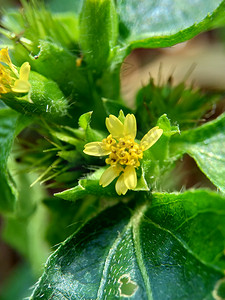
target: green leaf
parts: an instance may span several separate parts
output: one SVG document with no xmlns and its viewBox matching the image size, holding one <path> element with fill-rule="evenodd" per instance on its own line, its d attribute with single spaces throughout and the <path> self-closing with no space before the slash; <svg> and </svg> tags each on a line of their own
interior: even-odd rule
<svg viewBox="0 0 225 300">
<path fill-rule="evenodd" d="M 225 264 L 224 254 L 225 220 L 225 198 L 215 193 L 202 190 L 190 191 L 183 194 L 155 194 L 151 197 L 151 201 L 142 202 L 145 193 L 140 193 L 136 202 L 129 205 L 121 204 L 107 210 L 89 222 L 74 235 L 68 239 L 52 254 L 47 263 L 45 270 L 32 295 L 30 300 L 47 299 L 103 299 L 127 299 L 176 300 L 180 299 L 185 300 L 194 299 L 192 300 L 213 299 L 211 295 L 218 293 L 221 280 L 224 276 Z"/>
<path fill-rule="evenodd" d="M 65 142 L 72 145 L 76 146 L 81 142 L 78 139 L 70 134 L 64 132 L 60 132 L 52 130 L 51 129 L 51 134 L 55 137 L 61 141 Z"/>
<path fill-rule="evenodd" d="M 0 202 L 0 211 L 7 212 L 13 211 L 15 205 L 15 201 L 17 196 L 17 192 L 15 188 L 14 184 L 7 169 L 7 165 L 8 157 L 10 153 L 13 141 L 17 133 L 19 133 L 18 126 L 19 114 L 13 110 L 6 108 L 2 108 L 4 109 L 0 109 L 0 146 L 1 144 L 0 151 L 0 187 L 1 191 Z"/>
<path fill-rule="evenodd" d="M 163 129 L 163 134 L 155 144 L 146 151 L 144 153 L 143 159 L 141 162 L 142 169 L 142 173 L 150 189 L 159 190 L 164 184 L 167 179 L 168 172 L 171 171 L 171 168 L 174 167 L 174 162 L 175 160 L 173 156 L 170 152 L 170 140 L 172 135 L 179 133 L 179 129 L 178 126 L 172 126 L 169 119 L 168 119 L 166 114 L 163 114 L 158 120 L 157 124 L 159 128 Z M 143 132 L 139 137 L 141 139 L 143 136 Z M 172 183 L 168 182 L 169 186 Z M 148 128 L 147 132 L 149 130 L 152 128 Z M 148 127 L 145 125 L 146 129 Z"/>
<path fill-rule="evenodd" d="M 46 235 L 48 241 L 52 247 L 54 247 L 65 240 L 69 236 L 72 234 L 79 228 L 89 219 L 95 215 L 101 208 L 98 197 L 88 197 L 80 199 L 75 202 L 67 201 L 54 197 L 55 198 L 45 199 L 44 203 L 47 207 L 49 211 L 49 222 L 47 226 Z"/>
<path fill-rule="evenodd" d="M 84 179 L 80 179 L 77 186 L 59 193 L 55 194 L 55 196 L 59 197 L 65 200 L 75 201 L 84 197 L 88 195 L 104 196 L 108 196 L 112 197 L 113 196 L 117 196 L 115 189 L 113 184 L 107 187 L 103 188 L 103 187 L 99 185 L 99 180 L 102 174 L 105 170 L 105 168 L 100 168 L 86 178 Z"/>
<path fill-rule="evenodd" d="M 105 139 L 105 134 L 101 131 L 93 129 L 92 128 L 89 124 L 88 124 L 85 131 L 85 137 L 87 142 L 102 141 L 104 137 Z"/>
<path fill-rule="evenodd" d="M 223 114 L 216 119 L 201 126 L 193 130 L 183 131 L 180 136 L 174 136 L 171 140 L 171 155 L 177 156 L 177 158 L 181 156 L 185 153 L 187 153 L 194 158 L 202 172 L 208 177 L 211 182 L 223 192 L 225 192 L 225 114 Z"/>
<path fill-rule="evenodd" d="M 149 48 L 167 47 L 187 40 L 202 32 L 219 25 L 224 24 L 225 20 L 223 14 L 225 6 L 225 1 L 217 0 L 201 0 L 195 1 L 189 0 L 184 2 L 171 0 L 159 0 L 151 1 L 145 0 L 141 1 L 131 0 L 117 0 L 117 11 L 120 17 L 121 24 L 120 29 L 121 34 L 127 44 L 129 44 L 129 50 L 140 47 Z"/>
<path fill-rule="evenodd" d="M 78 122 L 79 126 L 85 130 L 86 130 L 87 126 L 90 124 L 91 118 L 93 112 L 92 111 L 81 115 Z"/>
<path fill-rule="evenodd" d="M 129 113 L 132 113 L 130 109 L 121 102 L 123 101 L 117 101 L 104 98 L 102 98 L 103 105 L 107 115 L 108 115 L 112 114 L 116 116 L 119 115 L 120 110 L 122 110 L 123 111 L 125 115 Z"/>
<path fill-rule="evenodd" d="M 87 96 L 89 89 L 87 81 L 87 75 L 83 67 L 76 67 L 76 60 L 78 56 L 73 54 L 65 48 L 53 42 L 42 40 L 38 42 L 40 50 L 35 57 L 32 57 L 31 64 L 31 70 L 37 71 L 44 76 L 51 79 L 57 83 L 62 91 L 67 96 L 71 96 L 71 92 L 74 96 L 78 94 L 83 96 Z M 73 50 L 76 51 L 76 49 Z"/>
</svg>

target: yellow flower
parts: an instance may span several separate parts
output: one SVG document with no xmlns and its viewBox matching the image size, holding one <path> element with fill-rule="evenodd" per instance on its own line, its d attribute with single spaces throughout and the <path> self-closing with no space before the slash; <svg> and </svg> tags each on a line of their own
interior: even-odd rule
<svg viewBox="0 0 225 300">
<path fill-rule="evenodd" d="M 113 115 L 109 115 L 106 119 L 106 126 L 110 134 L 107 138 L 103 139 L 102 142 L 92 142 L 85 145 L 84 153 L 93 156 L 99 156 L 110 155 L 106 160 L 106 164 L 110 165 L 101 176 L 99 184 L 106 188 L 115 178 L 119 176 L 115 186 L 116 191 L 119 195 L 124 194 L 130 189 L 131 190 L 135 189 L 137 185 L 137 179 L 136 170 L 134 170 L 140 166 L 139 160 L 143 158 L 143 152 L 150 148 L 158 140 L 164 131 L 157 126 L 151 129 L 142 139 L 139 143 L 135 142 L 136 133 L 137 129 L 135 116 L 132 114 L 127 114 L 126 117 L 122 117 L 123 121 Z"/>
<path fill-rule="evenodd" d="M 20 93 L 28 93 L 30 89 L 31 86 L 28 80 L 30 71 L 30 66 L 28 62 L 26 62 L 21 66 L 19 74 L 16 68 L 12 63 L 8 53 L 8 49 L 4 48 L 0 50 L 0 94 L 3 94 L 11 92 Z"/>
</svg>

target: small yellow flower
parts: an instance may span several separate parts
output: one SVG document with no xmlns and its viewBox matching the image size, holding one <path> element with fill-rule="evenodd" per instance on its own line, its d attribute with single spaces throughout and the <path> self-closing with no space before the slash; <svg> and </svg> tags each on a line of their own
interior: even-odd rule
<svg viewBox="0 0 225 300">
<path fill-rule="evenodd" d="M 143 158 L 143 152 L 151 147 L 159 139 L 163 132 L 164 131 L 157 126 L 151 129 L 142 139 L 139 143 L 135 142 L 136 133 L 137 129 L 135 116 L 132 114 L 127 114 L 125 118 L 123 118 L 123 122 L 118 118 L 113 115 L 109 115 L 106 119 L 106 126 L 110 134 L 107 138 L 103 139 L 102 142 L 92 142 L 85 145 L 84 153 L 93 156 L 101 156 L 110 155 L 106 160 L 106 164 L 110 165 L 101 176 L 99 184 L 106 188 L 115 178 L 119 176 L 115 186 L 117 193 L 125 195 L 127 191 L 135 189 L 137 185 L 137 179 L 136 170 L 134 170 L 140 166 L 139 160 Z"/>
<path fill-rule="evenodd" d="M 5 94 L 10 92 L 21 93 L 28 93 L 30 89 L 31 86 L 28 80 L 30 71 L 30 66 L 28 62 L 26 62 L 21 66 L 19 74 L 16 68 L 12 63 L 8 53 L 8 49 L 4 48 L 0 50 L 0 94 Z"/>
</svg>

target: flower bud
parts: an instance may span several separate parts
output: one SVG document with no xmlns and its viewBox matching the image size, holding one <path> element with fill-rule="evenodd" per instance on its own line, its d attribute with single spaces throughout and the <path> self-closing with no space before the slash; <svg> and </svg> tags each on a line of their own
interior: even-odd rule
<svg viewBox="0 0 225 300">
<path fill-rule="evenodd" d="M 118 23 L 114 0 L 85 0 L 82 9 L 80 17 L 80 42 L 82 50 L 84 55 L 84 59 L 92 69 L 96 70 L 97 72 L 102 70 L 107 64 L 108 59 L 110 54 L 110 50 L 116 45 L 118 30 Z"/>
</svg>

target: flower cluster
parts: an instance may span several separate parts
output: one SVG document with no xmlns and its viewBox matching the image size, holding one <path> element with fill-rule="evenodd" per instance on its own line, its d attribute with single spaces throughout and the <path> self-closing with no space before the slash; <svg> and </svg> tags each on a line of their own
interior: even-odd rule
<svg viewBox="0 0 225 300">
<path fill-rule="evenodd" d="M 12 63 L 8 53 L 8 49 L 4 48 L 0 50 L 0 94 L 5 94 L 10 92 L 19 93 L 28 93 L 31 87 L 29 81 L 30 66 L 28 62 L 25 62 L 21 67 L 19 72 L 18 73 L 17 69 Z"/>
<path fill-rule="evenodd" d="M 137 177 L 135 169 L 141 165 L 139 160 L 143 158 L 143 152 L 150 148 L 160 137 L 164 131 L 157 126 L 151 129 L 142 139 L 139 143 L 135 142 L 137 128 L 135 115 L 131 114 L 127 114 L 126 117 L 123 116 L 122 120 L 112 115 L 106 118 L 106 126 L 110 134 L 107 138 L 103 139 L 102 142 L 92 142 L 85 145 L 84 153 L 94 156 L 102 156 L 109 155 L 105 163 L 111 166 L 105 170 L 100 179 L 99 184 L 106 188 L 115 178 L 119 176 L 115 186 L 116 191 L 119 195 L 124 194 L 130 189 L 131 190 L 135 189 L 137 185 Z"/>
</svg>

